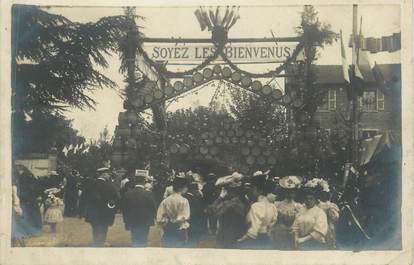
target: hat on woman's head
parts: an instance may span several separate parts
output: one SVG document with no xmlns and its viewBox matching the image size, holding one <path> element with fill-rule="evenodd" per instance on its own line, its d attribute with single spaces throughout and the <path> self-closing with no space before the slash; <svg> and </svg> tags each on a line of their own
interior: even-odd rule
<svg viewBox="0 0 414 265">
<path fill-rule="evenodd" d="M 282 188 L 287 189 L 295 189 L 300 187 L 302 183 L 303 179 L 301 177 L 297 176 L 285 176 L 279 180 L 279 184 Z"/>
<path fill-rule="evenodd" d="M 261 172 L 263 171 L 256 171 L 251 178 L 251 183 L 252 185 L 257 187 L 263 189 L 268 177 L 268 173 L 271 171 Z"/>
<path fill-rule="evenodd" d="M 215 184 L 217 186 L 221 186 L 236 187 L 240 187 L 242 184 L 243 175 L 237 172 L 235 172 L 231 175 L 230 175 L 218 178 Z"/>
<path fill-rule="evenodd" d="M 319 178 L 313 178 L 306 182 L 304 186 L 304 193 L 308 194 L 312 194 L 318 197 L 324 192 L 330 192 L 330 190 L 328 182 L 326 180 Z"/>
</svg>

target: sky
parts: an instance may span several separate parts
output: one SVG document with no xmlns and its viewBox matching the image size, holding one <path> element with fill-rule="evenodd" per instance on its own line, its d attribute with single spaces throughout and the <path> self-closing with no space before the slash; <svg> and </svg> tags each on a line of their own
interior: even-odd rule
<svg viewBox="0 0 414 265">
<path fill-rule="evenodd" d="M 229 32 L 229 38 L 250 38 L 272 37 L 271 30 L 278 37 L 292 37 L 296 35 L 294 29 L 300 22 L 300 13 L 303 8 L 302 6 L 253 6 L 245 7 L 241 6 L 239 12 L 241 17 Z M 202 38 L 211 38 L 210 32 L 201 30 L 194 13 L 197 7 L 138 7 L 136 13 L 146 18 L 139 22 L 143 32 L 147 37 Z M 68 118 L 73 119 L 73 126 L 87 139 L 97 138 L 106 125 L 111 133 L 117 123 L 118 112 L 123 111 L 122 100 L 116 90 L 106 88 L 96 91 L 91 95 L 98 103 L 95 110 L 84 110 L 72 109 L 66 113 Z M 400 10 L 398 5 L 359 5 L 358 10 L 358 16 L 362 18 L 362 32 L 365 37 L 377 37 L 389 35 L 400 31 Z M 344 43 L 347 43 L 352 30 L 352 5 L 314 6 L 319 14 L 320 21 L 331 25 L 333 31 L 338 33 L 342 30 L 344 38 Z M 51 7 L 48 12 L 62 15 L 73 21 L 84 23 L 95 22 L 102 17 L 124 14 L 122 8 L 106 7 Z M 168 110 L 173 111 L 180 108 L 201 105 L 205 106 L 209 104 L 216 87 L 206 87 L 193 94 L 181 98 L 175 102 L 169 104 Z M 332 46 L 326 46 L 320 53 L 317 64 L 341 64 L 340 43 L 335 41 Z M 125 87 L 124 78 L 119 72 L 120 62 L 116 54 L 107 58 L 109 62 L 110 67 L 101 71 L 118 84 L 119 91 Z M 370 60 L 379 63 L 400 63 L 400 52 L 389 53 L 382 52 L 370 55 Z M 275 64 L 256 65 L 245 66 L 241 67 L 252 72 L 263 72 L 275 68 Z M 351 57 L 351 49 L 347 48 L 346 51 L 349 62 Z M 276 81 L 283 87 L 283 78 Z"/>
</svg>

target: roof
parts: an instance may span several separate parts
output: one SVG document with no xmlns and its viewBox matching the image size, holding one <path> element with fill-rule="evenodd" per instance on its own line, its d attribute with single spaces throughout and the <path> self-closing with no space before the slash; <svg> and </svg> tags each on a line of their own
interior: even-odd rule
<svg viewBox="0 0 414 265">
<path fill-rule="evenodd" d="M 317 79 L 316 84 L 340 84 L 344 83 L 344 80 L 342 70 L 342 65 L 316 65 L 316 71 Z M 391 80 L 396 79 L 400 80 L 401 76 L 401 64 L 377 64 L 378 68 L 381 72 L 386 82 L 390 82 Z M 371 69 L 367 65 L 364 67 L 360 67 L 361 72 L 364 78 L 365 82 L 375 82 L 374 76 Z"/>
</svg>

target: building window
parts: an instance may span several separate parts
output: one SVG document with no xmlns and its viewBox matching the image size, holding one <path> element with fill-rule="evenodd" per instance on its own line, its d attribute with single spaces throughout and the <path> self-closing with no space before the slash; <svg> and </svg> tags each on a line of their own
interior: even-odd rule
<svg viewBox="0 0 414 265">
<path fill-rule="evenodd" d="M 381 91 L 377 90 L 373 90 L 369 91 L 364 91 L 362 96 L 359 101 L 360 106 L 362 111 L 368 112 L 379 111 L 383 111 L 385 108 L 385 97 L 383 93 Z"/>
<path fill-rule="evenodd" d="M 384 94 L 380 91 L 378 89 L 377 94 L 377 110 L 381 111 L 385 109 L 385 98 Z"/>
<path fill-rule="evenodd" d="M 378 130 L 374 129 L 365 129 L 361 130 L 362 132 L 362 139 L 366 139 L 371 138 L 377 135 L 378 134 Z"/>
<path fill-rule="evenodd" d="M 377 91 L 364 91 L 362 96 L 359 101 L 360 106 L 362 110 L 366 112 L 377 111 Z"/>
<path fill-rule="evenodd" d="M 331 111 L 336 110 L 336 90 L 332 89 L 329 89 L 324 95 L 322 101 L 322 103 L 319 107 L 318 105 L 318 110 L 323 111 Z"/>
</svg>

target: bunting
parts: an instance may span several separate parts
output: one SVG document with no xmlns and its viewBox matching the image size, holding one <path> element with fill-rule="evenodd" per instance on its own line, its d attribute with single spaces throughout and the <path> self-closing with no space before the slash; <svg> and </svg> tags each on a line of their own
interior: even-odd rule
<svg viewBox="0 0 414 265">
<path fill-rule="evenodd" d="M 369 37 L 365 38 L 361 35 L 357 38 L 356 43 L 357 48 L 359 48 L 364 51 L 367 51 L 372 53 L 385 52 L 394 52 L 400 50 L 401 50 L 401 32 L 388 36 L 384 36 L 379 38 Z M 352 43 L 354 42 L 352 35 L 351 36 L 349 44 L 349 47 L 352 47 Z"/>
</svg>

